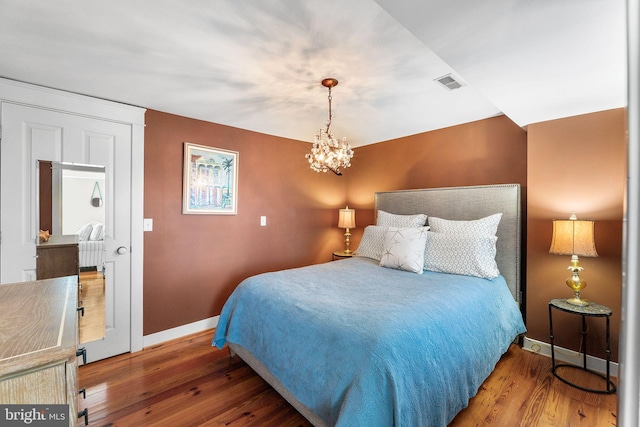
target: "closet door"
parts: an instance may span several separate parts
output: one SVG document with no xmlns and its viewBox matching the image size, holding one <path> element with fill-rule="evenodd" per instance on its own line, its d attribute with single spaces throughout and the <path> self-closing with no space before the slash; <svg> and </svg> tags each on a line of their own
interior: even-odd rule
<svg viewBox="0 0 640 427">
<path fill-rule="evenodd" d="M 2 135 L 0 157 L 0 229 L 2 238 L 0 246 L 0 279 L 3 284 L 35 279 L 36 251 L 35 243 L 38 236 L 37 185 L 37 161 L 42 160 L 105 166 L 106 175 L 103 192 L 105 211 L 105 283 L 106 339 L 86 345 L 89 360 L 95 360 L 130 351 L 131 289 L 131 261 L 130 257 L 131 237 L 131 125 L 11 103 L 3 102 L 1 111 L 2 123 Z M 87 203 L 91 203 L 91 195 L 87 193 Z"/>
</svg>

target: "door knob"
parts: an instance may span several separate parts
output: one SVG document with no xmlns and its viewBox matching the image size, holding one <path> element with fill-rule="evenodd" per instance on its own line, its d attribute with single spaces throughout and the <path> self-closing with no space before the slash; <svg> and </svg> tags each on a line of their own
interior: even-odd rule
<svg viewBox="0 0 640 427">
<path fill-rule="evenodd" d="M 127 248 L 123 246 L 121 246 L 117 248 L 116 252 L 121 255 L 128 253 L 127 252 Z"/>
</svg>

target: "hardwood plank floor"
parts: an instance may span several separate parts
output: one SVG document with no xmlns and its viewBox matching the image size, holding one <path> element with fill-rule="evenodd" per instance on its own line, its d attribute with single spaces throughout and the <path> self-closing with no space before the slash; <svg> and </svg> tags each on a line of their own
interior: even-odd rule
<svg viewBox="0 0 640 427">
<path fill-rule="evenodd" d="M 89 407 L 90 426 L 179 426 L 307 426 L 311 425 L 238 357 L 230 358 L 227 349 L 219 350 L 210 346 L 213 330 L 200 333 L 145 349 L 141 352 L 119 356 L 79 367 L 79 385 L 86 388 L 86 400 L 80 399 L 79 408 Z M 495 427 L 542 426 L 565 427 L 607 427 L 616 425 L 617 396 L 587 393 L 566 385 L 551 375 L 549 358 L 528 352 L 512 345 L 464 411 L 454 419 L 450 427 L 490 426 Z M 590 375 L 573 370 L 571 379 L 595 386 Z"/>
<path fill-rule="evenodd" d="M 105 283 L 102 271 L 82 271 L 79 276 L 79 280 L 81 284 L 81 289 L 79 293 L 79 306 L 84 307 L 84 315 L 79 318 L 79 342 L 84 343 L 96 340 L 103 339 L 105 332 Z"/>
</svg>

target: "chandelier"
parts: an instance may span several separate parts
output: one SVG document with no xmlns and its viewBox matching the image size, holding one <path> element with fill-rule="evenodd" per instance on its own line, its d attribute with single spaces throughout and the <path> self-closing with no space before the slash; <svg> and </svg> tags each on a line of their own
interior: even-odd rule
<svg viewBox="0 0 640 427">
<path fill-rule="evenodd" d="M 331 171 L 337 175 L 342 175 L 340 168 L 347 168 L 351 166 L 350 161 L 353 156 L 353 151 L 347 142 L 345 137 L 339 140 L 334 136 L 333 132 L 330 128 L 332 117 L 331 103 L 332 99 L 331 94 L 331 89 L 338 85 L 338 80 L 331 78 L 326 78 L 320 83 L 328 89 L 329 115 L 329 119 L 325 128 L 321 128 L 315 136 L 311 152 L 305 155 L 309 162 L 311 169 L 317 172 L 324 172 Z"/>
</svg>

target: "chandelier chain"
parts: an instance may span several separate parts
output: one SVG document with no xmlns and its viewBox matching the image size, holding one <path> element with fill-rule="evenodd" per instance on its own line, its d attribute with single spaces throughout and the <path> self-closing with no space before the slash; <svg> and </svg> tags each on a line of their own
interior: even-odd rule
<svg viewBox="0 0 640 427">
<path fill-rule="evenodd" d="M 327 125 L 327 132 L 328 134 L 329 130 L 333 116 L 332 113 L 332 104 L 331 87 L 329 87 L 328 90 L 328 94 L 329 114 L 329 119 Z"/>
</svg>

